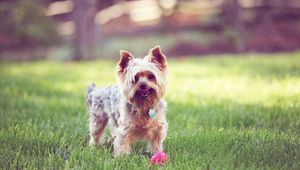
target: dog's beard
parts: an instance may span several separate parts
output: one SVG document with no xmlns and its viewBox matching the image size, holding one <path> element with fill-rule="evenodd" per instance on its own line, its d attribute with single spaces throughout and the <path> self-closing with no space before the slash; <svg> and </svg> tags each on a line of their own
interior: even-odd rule
<svg viewBox="0 0 300 170">
<path fill-rule="evenodd" d="M 158 101 L 158 96 L 156 90 L 152 88 L 149 89 L 141 90 L 140 89 L 135 91 L 134 92 L 132 99 L 131 98 L 132 103 L 136 104 L 137 106 L 141 108 L 148 109 L 154 106 Z"/>
</svg>

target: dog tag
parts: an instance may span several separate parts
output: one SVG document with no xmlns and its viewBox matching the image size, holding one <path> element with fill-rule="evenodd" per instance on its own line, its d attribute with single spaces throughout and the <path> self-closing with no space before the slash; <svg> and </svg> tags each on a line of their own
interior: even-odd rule
<svg viewBox="0 0 300 170">
<path fill-rule="evenodd" d="M 149 116 L 150 118 L 154 118 L 155 117 L 157 113 L 156 114 L 155 110 L 151 109 L 149 111 Z"/>
</svg>

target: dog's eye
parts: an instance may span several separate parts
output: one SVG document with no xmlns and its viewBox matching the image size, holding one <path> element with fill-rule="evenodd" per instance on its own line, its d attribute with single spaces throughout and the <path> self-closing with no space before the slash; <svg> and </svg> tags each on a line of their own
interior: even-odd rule
<svg viewBox="0 0 300 170">
<path fill-rule="evenodd" d="M 151 75 L 148 75 L 148 80 L 154 80 L 155 78 L 156 77 L 152 74 L 149 74 Z"/>
<path fill-rule="evenodd" d="M 134 78 L 135 83 L 138 82 L 139 78 L 139 76 L 135 75 Z"/>
</svg>

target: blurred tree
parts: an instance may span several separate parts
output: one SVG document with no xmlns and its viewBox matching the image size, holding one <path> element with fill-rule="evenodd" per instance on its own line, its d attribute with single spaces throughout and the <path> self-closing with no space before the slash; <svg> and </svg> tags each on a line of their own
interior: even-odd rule
<svg viewBox="0 0 300 170">
<path fill-rule="evenodd" d="M 89 5 L 88 1 L 80 0 L 72 0 L 74 1 L 73 20 L 75 24 L 76 29 L 74 37 L 74 49 L 73 60 L 81 60 L 84 56 L 84 34 L 84 21 L 86 13 L 89 7 Z"/>
<path fill-rule="evenodd" d="M 234 37 L 231 37 L 232 39 L 233 40 L 238 52 L 242 52 L 245 51 L 245 28 L 244 23 L 241 16 L 242 12 L 242 10 L 238 0 L 228 0 L 223 3 L 222 15 L 226 18 L 224 18 L 225 24 L 228 28 L 235 32 L 235 33 Z"/>
<path fill-rule="evenodd" d="M 45 46 L 50 46 L 60 42 L 60 39 L 53 24 L 51 20 L 45 16 L 44 11 L 44 7 L 39 0 L 7 0 L 0 2 L 0 50 L 14 48 L 33 48 Z"/>
<path fill-rule="evenodd" d="M 116 2 L 113 0 L 73 0 L 74 4 L 74 9 L 72 13 L 73 15 L 73 20 L 75 24 L 76 30 L 74 37 L 74 49 L 73 60 L 80 60 L 84 58 L 94 58 L 95 53 L 95 49 L 96 37 L 100 37 L 96 33 L 99 32 L 100 28 L 96 25 L 95 20 L 94 20 L 97 13 L 99 11 L 114 4 Z"/>
</svg>

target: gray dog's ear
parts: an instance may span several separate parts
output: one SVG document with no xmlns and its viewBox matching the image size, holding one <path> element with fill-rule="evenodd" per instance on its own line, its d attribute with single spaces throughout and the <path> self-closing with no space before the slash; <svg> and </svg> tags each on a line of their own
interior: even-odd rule
<svg viewBox="0 0 300 170">
<path fill-rule="evenodd" d="M 161 70 L 163 70 L 167 68 L 167 62 L 166 57 L 162 52 L 160 46 L 157 46 L 149 50 L 149 54 L 148 54 L 150 62 L 152 62 L 156 64 L 159 68 Z"/>
<path fill-rule="evenodd" d="M 124 50 L 121 50 L 120 53 L 120 59 L 118 63 L 118 71 L 119 73 L 123 73 L 127 67 L 130 60 L 132 60 L 134 58 L 132 54 Z"/>
</svg>

